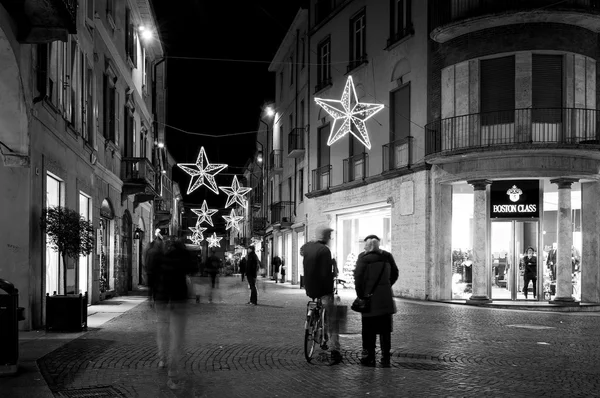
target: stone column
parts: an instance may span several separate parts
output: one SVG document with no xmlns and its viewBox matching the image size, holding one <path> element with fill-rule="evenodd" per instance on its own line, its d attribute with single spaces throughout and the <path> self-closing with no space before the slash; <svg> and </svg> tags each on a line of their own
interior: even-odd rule
<svg viewBox="0 0 600 398">
<path fill-rule="evenodd" d="M 488 219 L 489 209 L 488 192 L 487 187 L 493 181 L 483 179 L 466 181 L 474 187 L 474 209 L 473 246 L 472 295 L 467 302 L 469 304 L 482 304 L 492 302 L 487 294 L 489 281 L 488 274 L 490 266 L 490 260 L 488 254 Z"/>
<path fill-rule="evenodd" d="M 572 295 L 572 274 L 571 251 L 573 243 L 572 218 L 571 215 L 571 184 L 579 180 L 571 178 L 558 178 L 550 181 L 558 186 L 557 242 L 556 287 L 557 290 L 555 298 L 551 303 L 564 305 L 575 304 Z"/>
</svg>

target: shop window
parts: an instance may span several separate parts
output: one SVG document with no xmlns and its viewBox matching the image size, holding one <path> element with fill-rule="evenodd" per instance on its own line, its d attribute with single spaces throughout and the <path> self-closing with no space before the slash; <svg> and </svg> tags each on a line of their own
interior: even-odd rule
<svg viewBox="0 0 600 398">
<path fill-rule="evenodd" d="M 465 183 L 453 185 L 452 204 L 452 273 L 452 299 L 468 299 L 472 293 L 472 267 L 473 263 L 472 258 L 473 240 L 472 236 L 474 204 L 474 196 L 472 186 Z"/>
<path fill-rule="evenodd" d="M 83 294 L 90 291 L 88 285 L 88 278 L 90 266 L 90 254 L 84 256 L 80 256 L 79 262 L 78 277 L 78 293 Z M 79 198 L 79 211 L 83 219 L 87 221 L 91 221 L 92 216 L 91 211 L 91 198 L 86 194 L 80 191 Z"/>
<path fill-rule="evenodd" d="M 46 275 L 45 282 L 46 292 L 51 295 L 55 292 L 61 292 L 60 285 L 60 279 L 59 270 L 61 269 L 60 264 L 62 260 L 56 251 L 50 246 L 48 236 L 46 239 Z M 46 180 L 46 207 L 63 206 L 64 198 L 64 182 L 56 176 L 49 173 L 48 172 Z"/>
</svg>

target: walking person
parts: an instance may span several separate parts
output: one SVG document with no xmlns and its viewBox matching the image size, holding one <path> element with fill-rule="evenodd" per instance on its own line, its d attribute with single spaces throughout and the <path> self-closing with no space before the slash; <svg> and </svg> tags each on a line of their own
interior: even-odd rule
<svg viewBox="0 0 600 398">
<path fill-rule="evenodd" d="M 282 262 L 281 258 L 279 256 L 275 256 L 272 261 L 273 267 L 273 279 L 274 279 L 277 284 L 278 282 L 278 278 L 280 269 Z"/>
<path fill-rule="evenodd" d="M 281 283 L 285 283 L 286 268 L 285 261 L 283 258 L 281 261 L 281 272 L 280 270 L 281 276 Z"/>
<path fill-rule="evenodd" d="M 190 254 L 181 240 L 171 239 L 164 244 L 164 252 L 155 256 L 151 262 L 152 266 L 153 284 L 152 289 L 154 294 L 157 328 L 157 344 L 160 368 L 168 367 L 168 377 L 167 386 L 171 389 L 177 389 L 181 388 L 180 376 L 186 325 L 186 305 L 188 292 L 186 275 L 191 275 L 197 271 Z"/>
<path fill-rule="evenodd" d="M 391 334 L 393 326 L 393 315 L 396 310 L 391 286 L 397 281 L 399 272 L 391 253 L 379 249 L 380 239 L 375 235 L 370 235 L 365 238 L 365 251 L 359 255 L 354 272 L 356 297 L 364 297 L 372 291 L 370 312 L 362 313 L 362 338 L 363 352 L 360 364 L 367 366 L 375 366 L 375 358 L 376 336 L 380 335 L 381 361 L 382 366 L 390 367 L 391 343 Z"/>
<path fill-rule="evenodd" d="M 210 277 L 210 281 L 211 285 L 209 297 L 209 303 L 212 303 L 213 299 L 213 292 L 215 288 L 218 288 L 218 280 L 217 276 L 221 265 L 221 260 L 216 254 L 216 250 L 213 248 L 210 255 L 207 260 L 207 269 Z"/>
<path fill-rule="evenodd" d="M 258 271 L 260 263 L 258 258 L 255 252 L 255 246 L 249 246 L 247 255 L 246 264 L 246 274 L 248 282 L 251 292 L 250 297 L 250 301 L 246 304 L 257 305 L 257 292 L 256 283 Z"/>
<path fill-rule="evenodd" d="M 332 258 L 331 252 L 328 245 L 332 239 L 332 235 L 333 229 L 328 227 L 318 227 L 315 233 L 315 240 L 309 242 L 304 245 L 301 250 L 303 254 L 304 280 L 306 295 L 312 299 L 320 298 L 325 308 L 327 329 L 330 346 L 330 356 L 332 365 L 340 363 L 342 359 L 339 340 L 339 320 L 337 316 L 337 308 L 334 296 L 334 278 L 337 277 L 337 269 Z"/>
<path fill-rule="evenodd" d="M 245 278 L 246 269 L 246 265 L 247 261 L 245 256 L 241 258 L 239 262 L 239 270 L 241 274 L 241 281 L 244 282 Z"/>
</svg>

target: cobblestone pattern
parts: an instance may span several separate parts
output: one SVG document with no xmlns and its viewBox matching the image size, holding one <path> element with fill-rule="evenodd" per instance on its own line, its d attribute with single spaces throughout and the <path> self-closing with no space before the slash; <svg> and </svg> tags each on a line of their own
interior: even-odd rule
<svg viewBox="0 0 600 398">
<path fill-rule="evenodd" d="M 481 396 L 548 396 L 555 397 L 600 396 L 600 342 L 597 337 L 600 324 L 598 314 L 565 314 L 512 311 L 399 301 L 392 338 L 392 368 L 364 368 L 358 364 L 361 346 L 359 315 L 350 311 L 341 338 L 344 361 L 335 367 L 315 360 L 310 365 L 304 360 L 303 349 L 304 306 L 307 300 L 302 291 L 271 284 L 262 284 L 258 307 L 244 305 L 248 291 L 244 285 L 228 278 L 221 281 L 220 295 L 213 304 L 203 302 L 189 306 L 185 362 L 186 377 L 185 388 L 174 392 L 166 388 L 166 370 L 158 369 L 152 309 L 145 303 L 40 359 L 38 364 L 52 392 L 99 386 L 111 386 L 127 397 L 195 396 L 200 397 L 280 397 L 406 396 L 439 396 L 458 397 Z M 352 295 L 348 294 L 344 301 L 348 302 Z"/>
</svg>

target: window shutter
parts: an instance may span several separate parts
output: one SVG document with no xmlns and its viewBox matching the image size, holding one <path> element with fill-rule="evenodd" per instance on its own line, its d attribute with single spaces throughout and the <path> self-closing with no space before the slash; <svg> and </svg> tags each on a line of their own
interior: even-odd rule
<svg viewBox="0 0 600 398">
<path fill-rule="evenodd" d="M 532 114 L 533 122 L 557 123 L 561 121 L 563 102 L 563 70 L 562 72 L 563 59 L 562 55 L 550 55 L 534 54 L 532 58 L 532 107 L 535 109 Z"/>
<path fill-rule="evenodd" d="M 393 142 L 410 136 L 410 85 L 408 84 L 392 92 L 392 111 L 391 115 L 392 121 L 392 128 L 390 140 Z"/>
<path fill-rule="evenodd" d="M 481 61 L 480 66 L 480 110 L 482 114 L 482 125 L 488 125 L 510 123 L 514 122 L 515 94 L 515 56 L 504 57 Z"/>
<path fill-rule="evenodd" d="M 327 143 L 330 131 L 330 123 L 325 126 L 319 128 L 318 132 L 319 136 L 318 157 L 318 167 L 322 167 L 330 164 L 330 149 Z"/>
</svg>

